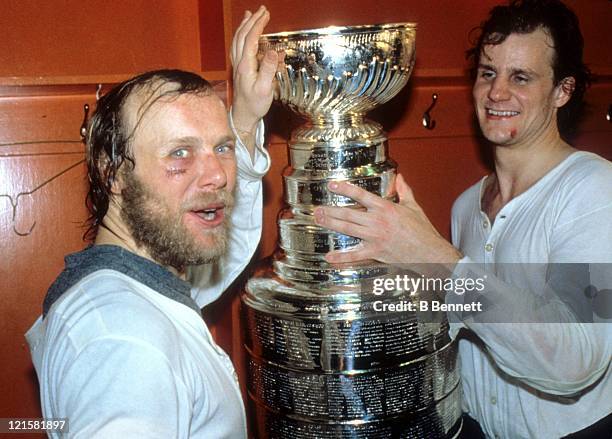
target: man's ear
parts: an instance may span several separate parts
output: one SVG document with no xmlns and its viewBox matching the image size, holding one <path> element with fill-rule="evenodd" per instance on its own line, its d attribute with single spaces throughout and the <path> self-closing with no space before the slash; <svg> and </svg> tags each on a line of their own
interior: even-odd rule
<svg viewBox="0 0 612 439">
<path fill-rule="evenodd" d="M 110 180 L 110 190 L 112 195 L 120 195 L 122 190 L 124 187 L 124 179 L 123 177 L 124 171 L 122 168 L 125 164 L 120 165 L 118 169 L 113 173 L 110 170 L 111 167 L 110 160 L 107 156 L 104 156 L 99 158 L 98 164 L 98 168 L 100 171 L 100 175 L 104 176 L 107 181 Z"/>
<path fill-rule="evenodd" d="M 111 186 L 111 193 L 114 195 L 120 195 L 124 187 L 124 185 L 123 172 L 119 171 L 112 177 L 113 179 Z"/>
<path fill-rule="evenodd" d="M 125 187 L 124 178 L 124 174 L 123 170 L 118 170 L 114 176 L 108 178 L 112 178 L 112 181 L 110 189 L 109 204 L 109 210 L 113 204 L 120 209 L 122 205 L 122 191 Z"/>
<path fill-rule="evenodd" d="M 557 108 L 564 106 L 570 99 L 575 89 L 576 82 L 574 77 L 569 76 L 561 80 L 554 90 L 555 96 L 555 104 Z"/>
</svg>

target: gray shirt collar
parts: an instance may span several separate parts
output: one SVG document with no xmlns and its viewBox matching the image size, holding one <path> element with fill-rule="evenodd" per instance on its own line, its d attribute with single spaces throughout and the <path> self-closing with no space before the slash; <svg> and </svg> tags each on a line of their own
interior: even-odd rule
<svg viewBox="0 0 612 439">
<path fill-rule="evenodd" d="M 201 311 L 190 295 L 190 285 L 176 276 L 165 268 L 149 260 L 115 245 L 92 245 L 84 250 L 66 256 L 64 269 L 48 290 L 43 303 L 43 317 L 45 317 L 51 307 L 62 295 L 66 291 L 86 276 L 100 270 L 107 269 L 116 271 L 128 276 L 167 297 L 191 308 L 201 315 Z"/>
</svg>

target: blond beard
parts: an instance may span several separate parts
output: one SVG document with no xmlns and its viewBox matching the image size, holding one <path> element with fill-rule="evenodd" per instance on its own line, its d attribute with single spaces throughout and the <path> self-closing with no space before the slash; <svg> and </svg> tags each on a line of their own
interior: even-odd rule
<svg viewBox="0 0 612 439">
<path fill-rule="evenodd" d="M 172 212 L 166 201 L 152 191 L 131 171 L 126 171 L 122 175 L 124 186 L 121 192 L 122 198 L 121 216 L 137 245 L 146 249 L 151 257 L 162 266 L 170 266 L 181 272 L 189 265 L 198 265 L 212 262 L 218 259 L 226 252 L 228 239 L 229 217 L 234 200 L 232 194 L 224 190 L 220 190 L 216 192 L 202 192 L 184 202 L 177 212 Z M 197 239 L 185 226 L 182 220 L 183 215 L 192 210 L 190 206 L 199 206 L 221 202 L 225 204 L 223 223 L 213 230 L 205 230 L 201 233 L 208 234 L 211 239 L 212 243 L 206 246 L 199 243 Z"/>
</svg>

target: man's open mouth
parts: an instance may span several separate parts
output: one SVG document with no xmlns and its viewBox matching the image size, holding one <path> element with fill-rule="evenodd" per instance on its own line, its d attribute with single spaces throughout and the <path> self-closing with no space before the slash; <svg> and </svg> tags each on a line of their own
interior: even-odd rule
<svg viewBox="0 0 612 439">
<path fill-rule="evenodd" d="M 216 217 L 217 213 L 220 209 L 207 209 L 199 211 L 196 212 L 199 216 L 205 220 L 210 221 L 214 220 Z"/>
<path fill-rule="evenodd" d="M 217 224 L 222 222 L 224 217 L 225 205 L 223 204 L 219 204 L 212 206 L 207 206 L 202 209 L 196 209 L 192 210 L 192 214 L 193 213 L 206 223 L 213 225 L 217 225 Z"/>
</svg>

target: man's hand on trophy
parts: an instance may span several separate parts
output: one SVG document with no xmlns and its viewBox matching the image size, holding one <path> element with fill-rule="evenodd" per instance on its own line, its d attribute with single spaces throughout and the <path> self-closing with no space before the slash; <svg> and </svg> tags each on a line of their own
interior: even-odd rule
<svg viewBox="0 0 612 439">
<path fill-rule="evenodd" d="M 255 131 L 259 120 L 267 113 L 272 103 L 274 92 L 274 85 L 273 81 L 279 64 L 284 61 L 284 57 L 271 49 L 258 61 L 258 40 L 270 18 L 270 13 L 262 6 L 254 13 L 247 11 L 234 36 L 230 55 L 233 67 L 233 95 L 232 118 L 234 126 L 243 141 L 253 153 Z"/>
<path fill-rule="evenodd" d="M 342 207 L 318 207 L 314 214 L 316 224 L 344 234 L 360 238 L 363 242 L 349 250 L 328 252 L 325 259 L 331 263 L 344 263 L 372 259 L 385 263 L 410 264 L 435 263 L 453 266 L 462 257 L 461 253 L 440 235 L 416 201 L 411 190 L 401 175 L 396 177 L 396 188 L 399 198 L 399 204 L 386 200 L 363 189 L 345 182 L 331 182 L 328 186 L 331 191 L 351 198 L 364 207 L 366 211 Z"/>
</svg>

